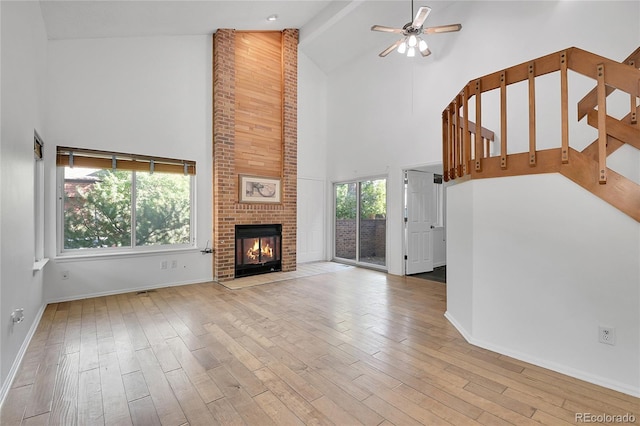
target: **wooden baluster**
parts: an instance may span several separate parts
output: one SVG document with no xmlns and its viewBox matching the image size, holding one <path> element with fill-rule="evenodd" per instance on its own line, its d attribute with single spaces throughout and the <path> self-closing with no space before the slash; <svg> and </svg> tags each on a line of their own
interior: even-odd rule
<svg viewBox="0 0 640 426">
<path fill-rule="evenodd" d="M 456 179 L 455 168 L 456 167 L 455 160 L 455 123 L 454 110 L 455 112 L 453 101 L 450 105 L 449 114 L 449 125 L 450 143 L 449 148 L 450 146 L 450 173 L 451 179 Z"/>
<path fill-rule="evenodd" d="M 465 160 L 464 135 L 465 131 L 463 121 L 464 123 L 464 117 L 462 117 L 462 113 L 461 108 L 462 108 L 463 98 L 462 94 L 457 95 L 458 102 L 457 107 L 457 111 L 459 116 L 458 139 L 460 159 L 459 165 L 458 176 L 465 176 Z"/>
<path fill-rule="evenodd" d="M 449 150 L 449 146 L 450 140 L 449 142 L 448 124 L 446 110 L 442 114 L 442 138 L 443 144 L 442 142 L 443 156 L 443 177 L 446 183 L 449 181 L 449 159 L 448 154 Z"/>
<path fill-rule="evenodd" d="M 500 100 L 501 122 L 501 158 L 500 163 L 501 169 L 507 169 L 507 100 L 506 77 L 506 71 L 503 71 L 500 76 Z"/>
<path fill-rule="evenodd" d="M 474 153 L 475 165 L 475 170 L 480 173 L 481 169 L 482 138 L 481 131 L 482 130 L 481 115 L 481 79 L 476 80 L 475 95 L 476 106 L 475 139 L 475 149 Z"/>
<path fill-rule="evenodd" d="M 460 167 L 461 163 L 460 158 L 460 147 L 459 143 L 460 139 L 460 123 L 458 97 L 457 99 L 457 95 L 453 102 L 454 116 L 455 116 L 454 121 L 455 134 L 454 139 L 455 165 L 455 171 L 456 177 L 460 177 Z"/>
<path fill-rule="evenodd" d="M 457 131 L 457 150 L 458 156 L 457 169 L 457 173 L 458 177 L 464 176 L 463 171 L 463 145 L 464 129 L 462 129 L 462 117 L 459 117 Z M 457 110 L 460 114 L 460 107 L 458 103 Z"/>
<path fill-rule="evenodd" d="M 535 104 L 535 81 L 534 62 L 530 62 L 528 69 L 528 77 L 529 99 L 529 166 L 536 166 L 536 127 Z"/>
<path fill-rule="evenodd" d="M 598 157 L 599 183 L 604 185 L 607 181 L 606 164 L 606 149 L 607 143 L 606 120 L 606 94 L 605 75 L 604 64 L 597 64 L 597 88 L 598 110 Z"/>
<path fill-rule="evenodd" d="M 454 147 L 453 140 L 454 136 L 453 132 L 452 113 L 452 105 L 447 109 L 448 116 L 448 120 L 449 142 L 449 175 L 451 180 L 455 179 L 454 166 Z"/>
<path fill-rule="evenodd" d="M 468 113 L 469 115 L 468 107 L 469 89 L 467 84 L 463 90 L 462 94 L 463 112 L 464 127 L 463 132 L 463 176 L 469 173 L 467 168 L 470 160 L 471 148 L 471 136 L 469 130 L 469 120 Z"/>
<path fill-rule="evenodd" d="M 637 97 L 632 94 L 630 96 L 630 106 L 631 120 L 631 124 L 637 124 L 637 103 L 636 98 Z M 636 68 L 634 60 L 630 60 L 628 64 L 635 68 Z M 639 88 L 640 86 L 640 80 L 639 82 Z"/>
<path fill-rule="evenodd" d="M 566 51 L 561 53 L 560 57 L 561 69 L 561 128 L 562 134 L 561 160 L 563 164 L 567 164 L 569 161 L 568 151 L 569 153 L 569 127 L 568 122 L 569 118 L 568 113 L 568 82 L 567 71 L 568 67 L 567 62 L 567 54 Z"/>
</svg>

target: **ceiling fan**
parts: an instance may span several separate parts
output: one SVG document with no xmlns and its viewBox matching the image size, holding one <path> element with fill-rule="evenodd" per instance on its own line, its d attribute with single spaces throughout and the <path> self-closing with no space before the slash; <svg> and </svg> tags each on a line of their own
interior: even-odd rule
<svg viewBox="0 0 640 426">
<path fill-rule="evenodd" d="M 380 57 L 385 57 L 392 51 L 396 49 L 400 53 L 411 57 L 415 56 L 416 49 L 420 52 L 423 57 L 430 55 L 431 53 L 425 40 L 420 37 L 423 34 L 434 34 L 458 31 L 462 28 L 462 24 L 454 24 L 424 28 L 423 25 L 426 19 L 431 12 L 431 8 L 422 5 L 418 10 L 413 21 L 406 24 L 401 28 L 395 28 L 378 25 L 373 25 L 370 30 L 375 31 L 402 34 L 402 38 L 390 46 L 379 54 Z M 411 4 L 412 8 L 411 16 L 413 16 L 413 0 Z"/>
</svg>

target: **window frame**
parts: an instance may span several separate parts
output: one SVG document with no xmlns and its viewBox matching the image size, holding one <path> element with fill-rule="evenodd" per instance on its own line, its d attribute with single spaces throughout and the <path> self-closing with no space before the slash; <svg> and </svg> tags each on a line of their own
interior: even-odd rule
<svg viewBox="0 0 640 426">
<path fill-rule="evenodd" d="M 196 231 L 196 186 L 195 169 L 196 163 L 193 161 L 158 158 L 159 162 L 172 161 L 176 164 L 187 164 L 190 169 L 189 178 L 189 243 L 177 244 L 136 245 L 136 235 L 135 231 L 136 223 L 136 172 L 150 173 L 154 166 L 154 157 L 86 150 L 71 148 L 58 147 L 58 158 L 56 167 L 57 193 L 56 244 L 57 256 L 62 258 L 91 257 L 122 255 L 149 254 L 162 252 L 183 251 L 197 250 Z M 65 195 L 64 191 L 65 183 L 65 167 L 69 167 L 69 165 L 60 164 L 60 152 L 69 150 L 89 153 L 94 152 L 106 155 L 112 155 L 119 158 L 130 158 L 134 161 L 147 161 L 150 165 L 151 169 L 146 170 L 139 168 L 131 170 L 127 165 L 121 169 L 130 172 L 131 186 L 131 222 L 130 245 L 121 247 L 74 248 L 70 249 L 65 248 L 65 205 L 64 201 Z M 104 167 L 91 167 L 79 164 L 78 167 L 110 170 Z M 158 173 L 165 172 L 155 167 Z"/>
<path fill-rule="evenodd" d="M 384 271 L 388 271 L 389 255 L 388 257 L 389 226 L 388 217 L 389 179 L 389 175 L 374 175 L 341 181 L 334 181 L 332 184 L 333 191 L 332 234 L 332 260 L 336 262 Z M 360 233 L 361 229 L 361 199 L 362 183 L 377 180 L 385 180 L 385 211 L 386 228 L 385 237 L 385 265 L 367 262 L 361 260 L 361 237 Z M 338 185 L 344 185 L 355 184 L 356 196 L 356 215 L 355 219 L 356 223 L 355 229 L 356 247 L 355 259 L 350 259 L 337 256 L 336 246 L 337 232 L 336 220 L 337 200 L 336 189 Z"/>
<path fill-rule="evenodd" d="M 35 128 L 34 131 L 34 160 L 33 177 L 34 181 L 33 192 L 34 196 L 33 203 L 34 237 L 34 258 L 33 271 L 41 270 L 45 266 L 48 261 L 44 256 L 45 249 L 44 236 L 45 222 L 44 207 L 45 203 L 44 196 L 45 177 L 44 164 L 44 142 Z"/>
</svg>

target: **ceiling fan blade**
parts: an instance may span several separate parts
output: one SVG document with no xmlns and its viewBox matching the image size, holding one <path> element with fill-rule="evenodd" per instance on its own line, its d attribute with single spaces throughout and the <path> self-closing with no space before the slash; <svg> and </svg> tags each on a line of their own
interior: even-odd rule
<svg viewBox="0 0 640 426">
<path fill-rule="evenodd" d="M 384 57 L 386 56 L 398 47 L 404 40 L 405 39 L 401 39 L 399 40 L 390 46 L 379 54 L 380 57 Z"/>
<path fill-rule="evenodd" d="M 377 25 L 373 25 L 371 28 L 372 31 L 376 31 L 392 33 L 399 33 L 399 34 L 403 33 L 403 30 L 399 28 L 394 28 L 385 26 Z"/>
<path fill-rule="evenodd" d="M 412 27 L 416 28 L 416 29 L 421 27 L 431 11 L 431 8 L 430 8 L 426 6 L 421 6 L 418 10 L 414 19 L 412 23 Z"/>
<path fill-rule="evenodd" d="M 420 51 L 421 55 L 424 57 L 428 56 L 432 53 L 429 48 L 425 49 L 424 51 Z"/>
<path fill-rule="evenodd" d="M 425 28 L 423 31 L 424 34 L 433 34 L 451 32 L 458 31 L 462 28 L 462 24 L 449 24 L 451 25 L 447 25 L 432 27 Z"/>
</svg>

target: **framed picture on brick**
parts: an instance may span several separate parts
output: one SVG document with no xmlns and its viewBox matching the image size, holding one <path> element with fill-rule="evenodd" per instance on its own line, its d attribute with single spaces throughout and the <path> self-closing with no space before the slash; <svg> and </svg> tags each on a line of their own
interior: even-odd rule
<svg viewBox="0 0 640 426">
<path fill-rule="evenodd" d="M 239 201 L 242 203 L 281 203 L 281 178 L 261 177 L 241 174 L 239 177 Z"/>
</svg>

